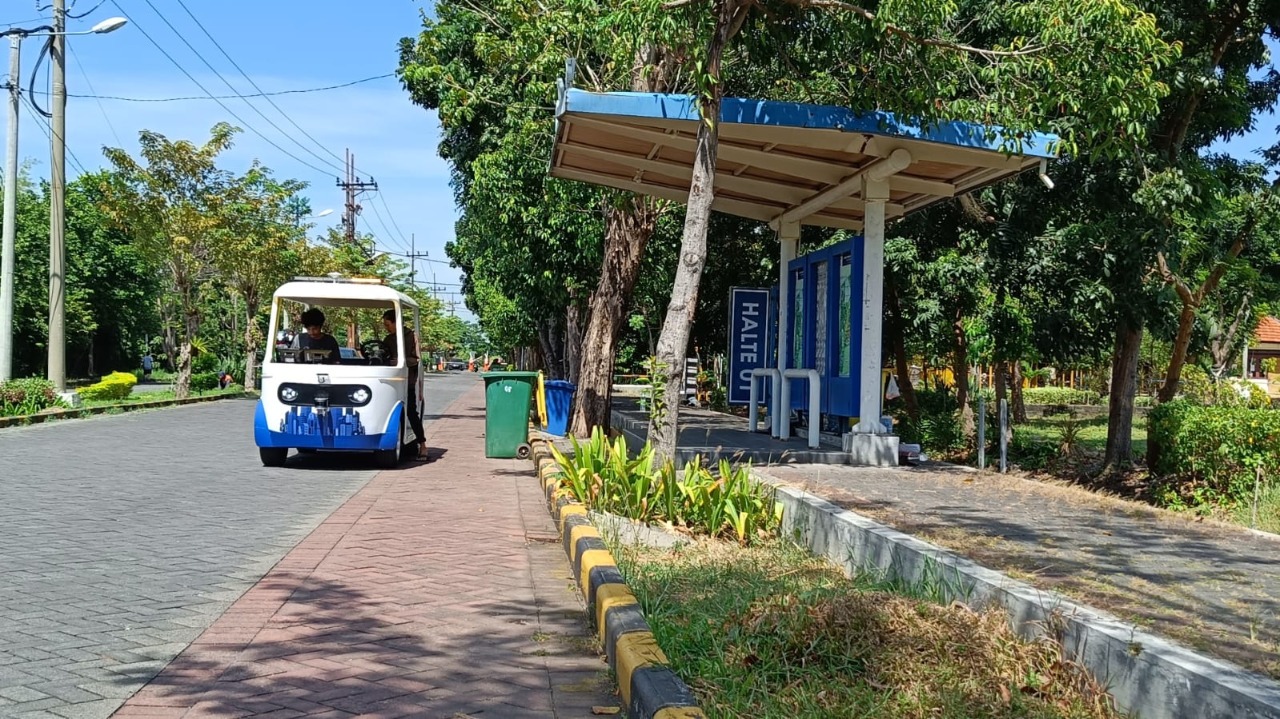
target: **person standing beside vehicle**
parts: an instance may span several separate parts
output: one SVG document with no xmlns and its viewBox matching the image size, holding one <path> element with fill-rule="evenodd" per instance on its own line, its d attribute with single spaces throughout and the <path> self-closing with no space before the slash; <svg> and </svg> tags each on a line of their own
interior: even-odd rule
<svg viewBox="0 0 1280 719">
<path fill-rule="evenodd" d="M 418 450 L 418 460 L 428 460 L 428 456 L 422 419 L 418 411 L 417 395 L 420 355 L 417 338 L 414 332 L 406 326 L 401 328 L 404 342 L 409 385 L 406 402 L 406 413 L 414 433 Z M 396 324 L 396 313 L 394 309 L 388 309 L 383 315 L 384 327 L 389 334 L 384 338 L 383 343 L 390 364 L 395 364 L 397 357 Z"/>
</svg>

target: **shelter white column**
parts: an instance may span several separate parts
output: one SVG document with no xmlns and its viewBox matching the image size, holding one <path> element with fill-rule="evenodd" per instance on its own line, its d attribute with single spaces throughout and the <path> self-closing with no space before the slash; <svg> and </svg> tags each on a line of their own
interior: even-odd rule
<svg viewBox="0 0 1280 719">
<path fill-rule="evenodd" d="M 797 256 L 801 224 L 797 221 L 784 221 L 779 224 L 779 238 L 780 244 L 778 278 L 779 283 L 778 306 L 777 368 L 780 373 L 788 368 L 790 358 L 787 349 L 787 339 L 790 335 L 790 322 L 792 311 L 790 304 L 789 279 L 789 264 Z M 781 435 L 785 419 L 789 414 L 789 408 L 781 408 L 774 406 L 773 411 L 772 435 L 776 437 Z M 773 397 L 779 397 L 781 393 L 775 392 Z"/>
<path fill-rule="evenodd" d="M 865 202 L 863 268 L 859 412 L 859 423 L 855 431 L 868 434 L 881 434 L 885 431 L 880 423 L 881 409 L 881 392 L 880 388 L 882 344 L 885 216 L 885 204 L 889 198 L 889 185 L 887 180 L 866 178 L 863 193 Z"/>
</svg>

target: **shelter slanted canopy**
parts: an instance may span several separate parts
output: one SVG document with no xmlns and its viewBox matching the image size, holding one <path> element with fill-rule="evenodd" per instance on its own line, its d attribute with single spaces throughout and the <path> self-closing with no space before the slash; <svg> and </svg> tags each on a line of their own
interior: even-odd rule
<svg viewBox="0 0 1280 719">
<path fill-rule="evenodd" d="M 726 97 L 721 109 L 714 210 L 768 222 L 798 221 L 807 224 L 862 231 L 865 212 L 862 177 L 878 165 L 905 163 L 888 177 L 889 194 L 884 213 L 889 221 L 944 199 L 969 192 L 1026 170 L 1053 156 L 1056 137 L 1039 133 L 1013 138 L 999 130 L 972 123 L 944 122 L 924 127 L 900 121 L 888 112 L 858 113 L 838 107 Z M 682 202 L 687 201 L 699 120 L 696 96 L 641 93 L 592 93 L 570 88 L 559 97 L 551 176 L 603 185 Z"/>
</svg>

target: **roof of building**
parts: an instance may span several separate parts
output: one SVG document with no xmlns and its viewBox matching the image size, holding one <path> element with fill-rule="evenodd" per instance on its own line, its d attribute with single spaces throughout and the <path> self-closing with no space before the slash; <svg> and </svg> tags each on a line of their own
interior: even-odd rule
<svg viewBox="0 0 1280 719">
<path fill-rule="evenodd" d="M 910 158 L 905 166 L 888 179 L 890 194 L 884 213 L 889 221 L 950 197 L 957 196 L 1024 171 L 1055 155 L 1056 136 L 1036 133 L 1014 137 L 995 127 L 959 122 L 943 122 L 922 126 L 885 112 L 857 113 L 846 108 L 754 99 L 724 98 L 722 106 L 713 210 L 766 221 L 798 221 L 804 224 L 861 230 L 864 211 L 862 174 L 890 159 Z M 686 203 L 699 123 L 698 102 L 695 96 L 642 93 L 593 93 L 562 87 L 557 108 L 557 130 L 551 165 L 552 176 L 589 182 Z"/>
<path fill-rule="evenodd" d="M 1259 343 L 1273 343 L 1280 344 L 1280 319 L 1272 316 L 1264 316 L 1261 319 L 1255 332 L 1255 337 Z"/>
</svg>

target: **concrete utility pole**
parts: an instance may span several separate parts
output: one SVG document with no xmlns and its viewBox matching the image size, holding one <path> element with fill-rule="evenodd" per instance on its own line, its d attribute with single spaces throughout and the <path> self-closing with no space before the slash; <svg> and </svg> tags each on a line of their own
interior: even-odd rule
<svg viewBox="0 0 1280 719">
<path fill-rule="evenodd" d="M 16 226 L 16 190 L 18 171 L 18 118 L 20 91 L 20 56 L 21 34 L 10 34 L 10 65 L 8 85 L 9 94 L 7 151 L 4 181 L 3 238 L 0 253 L 0 383 L 13 378 L 12 349 Z"/>
<path fill-rule="evenodd" d="M 354 244 L 356 237 L 356 219 L 362 208 L 357 202 L 358 194 L 367 191 L 377 191 L 378 187 L 376 182 L 371 176 L 367 182 L 361 180 L 356 174 L 354 155 L 348 148 L 346 155 L 345 179 L 340 177 L 336 184 L 345 191 L 344 213 L 342 221 L 347 241 Z"/>
<path fill-rule="evenodd" d="M 66 34 L 103 34 L 112 32 L 127 23 L 126 18 L 114 17 L 97 24 L 87 32 L 65 33 L 61 23 L 65 21 L 63 0 L 54 4 L 62 14 L 55 15 L 59 25 L 30 28 L 10 27 L 0 33 L 0 37 L 8 36 L 10 40 L 10 72 L 6 88 L 9 92 L 8 137 L 4 184 L 3 239 L 0 243 L 0 383 L 12 378 L 12 345 L 15 261 L 16 208 L 18 136 L 18 107 L 20 100 L 20 41 L 27 36 L 52 36 L 51 47 L 56 40 L 55 93 L 61 88 L 61 102 L 54 105 L 58 118 L 53 126 L 51 150 L 59 172 L 53 175 L 57 198 L 51 203 L 51 227 L 57 227 L 59 240 L 55 245 L 51 231 L 51 260 L 56 254 L 61 264 L 62 193 L 65 177 L 62 171 L 65 106 L 64 66 L 61 62 Z M 50 379 L 54 379 L 53 364 L 53 322 L 50 326 Z M 62 283 L 60 269 L 58 275 L 58 317 L 61 318 Z M 51 319 L 54 305 L 54 277 L 51 262 L 50 295 Z M 61 392 L 65 384 L 64 370 L 57 375 L 63 380 L 58 385 Z M 60 342 L 56 346 L 61 358 L 64 344 Z M 62 323 L 58 322 L 58 335 L 62 337 Z M 65 367 L 65 361 L 59 360 L 59 367 Z"/>
<path fill-rule="evenodd" d="M 51 181 L 49 299 L 48 356 L 48 379 L 59 393 L 66 392 L 65 341 L 65 117 L 66 98 L 65 75 L 65 29 L 66 15 L 65 0 L 53 0 L 53 31 L 50 46 L 52 81 L 51 158 L 50 165 Z"/>
</svg>

